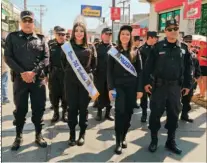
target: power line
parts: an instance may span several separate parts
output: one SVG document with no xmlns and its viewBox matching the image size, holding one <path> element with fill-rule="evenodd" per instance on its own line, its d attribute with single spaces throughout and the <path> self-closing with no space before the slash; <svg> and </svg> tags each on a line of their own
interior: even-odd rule
<svg viewBox="0 0 207 163">
<path fill-rule="evenodd" d="M 42 19 L 44 15 L 44 12 L 47 11 L 47 7 L 46 9 L 45 5 L 28 5 L 31 7 L 38 7 L 36 8 L 35 9 L 40 12 L 40 32 L 42 35 Z"/>
</svg>

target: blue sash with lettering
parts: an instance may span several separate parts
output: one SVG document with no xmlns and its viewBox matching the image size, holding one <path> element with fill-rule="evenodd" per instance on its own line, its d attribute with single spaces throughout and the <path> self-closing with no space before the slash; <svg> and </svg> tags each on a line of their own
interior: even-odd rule
<svg viewBox="0 0 207 163">
<path fill-rule="evenodd" d="M 112 56 L 117 62 L 119 62 L 122 67 L 133 75 L 137 77 L 137 73 L 135 68 L 134 67 L 128 59 L 128 58 L 123 55 L 124 54 L 119 53 L 117 49 L 115 47 L 111 47 L 108 52 L 108 54 Z"/>
<path fill-rule="evenodd" d="M 90 97 L 94 100 L 99 96 L 99 93 L 96 88 L 93 82 L 81 64 L 76 55 L 72 47 L 70 42 L 65 42 L 61 47 L 64 52 L 66 56 L 67 61 L 68 61 L 76 75 L 79 80 L 88 92 Z"/>
</svg>

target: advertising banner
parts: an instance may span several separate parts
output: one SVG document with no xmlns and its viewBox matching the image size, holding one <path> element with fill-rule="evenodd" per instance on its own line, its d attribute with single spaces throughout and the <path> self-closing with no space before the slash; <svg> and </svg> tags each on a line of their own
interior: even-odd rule
<svg viewBox="0 0 207 163">
<path fill-rule="evenodd" d="M 101 17 L 102 15 L 102 7 L 100 6 L 93 6 L 85 5 L 81 5 L 81 15 L 82 15 L 86 17 Z"/>
</svg>

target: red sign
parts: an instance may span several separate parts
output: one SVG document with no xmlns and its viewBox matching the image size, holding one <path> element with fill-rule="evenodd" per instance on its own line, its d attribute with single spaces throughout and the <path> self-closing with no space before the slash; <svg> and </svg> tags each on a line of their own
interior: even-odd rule
<svg viewBox="0 0 207 163">
<path fill-rule="evenodd" d="M 117 7 L 112 7 L 111 10 L 111 20 L 120 20 L 120 14 L 121 16 L 120 12 L 121 14 L 121 9 Z"/>
<path fill-rule="evenodd" d="M 155 3 L 154 7 L 155 5 L 155 11 L 158 12 L 159 12 L 170 9 L 177 7 L 179 7 L 183 5 L 183 2 L 186 0 L 162 0 L 162 1 Z"/>
<path fill-rule="evenodd" d="M 134 28 L 132 32 L 132 36 L 138 36 L 145 37 L 147 34 L 148 29 L 146 28 L 137 28 L 139 29 Z"/>
<path fill-rule="evenodd" d="M 201 0 L 186 0 L 186 2 L 184 4 L 184 16 L 183 14 L 184 19 L 199 19 L 201 16 Z"/>
</svg>

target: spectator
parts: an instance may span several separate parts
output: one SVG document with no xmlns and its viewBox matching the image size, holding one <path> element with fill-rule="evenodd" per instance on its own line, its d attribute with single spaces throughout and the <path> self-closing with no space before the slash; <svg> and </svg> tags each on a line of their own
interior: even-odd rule
<svg viewBox="0 0 207 163">
<path fill-rule="evenodd" d="M 1 51 L 2 49 L 2 72 L 1 76 L 2 80 L 2 105 L 4 105 L 11 102 L 9 101 L 8 96 L 8 68 L 3 58 L 4 58 L 4 51 L 5 39 L 2 38 L 1 41 L 2 47 Z"/>
</svg>

